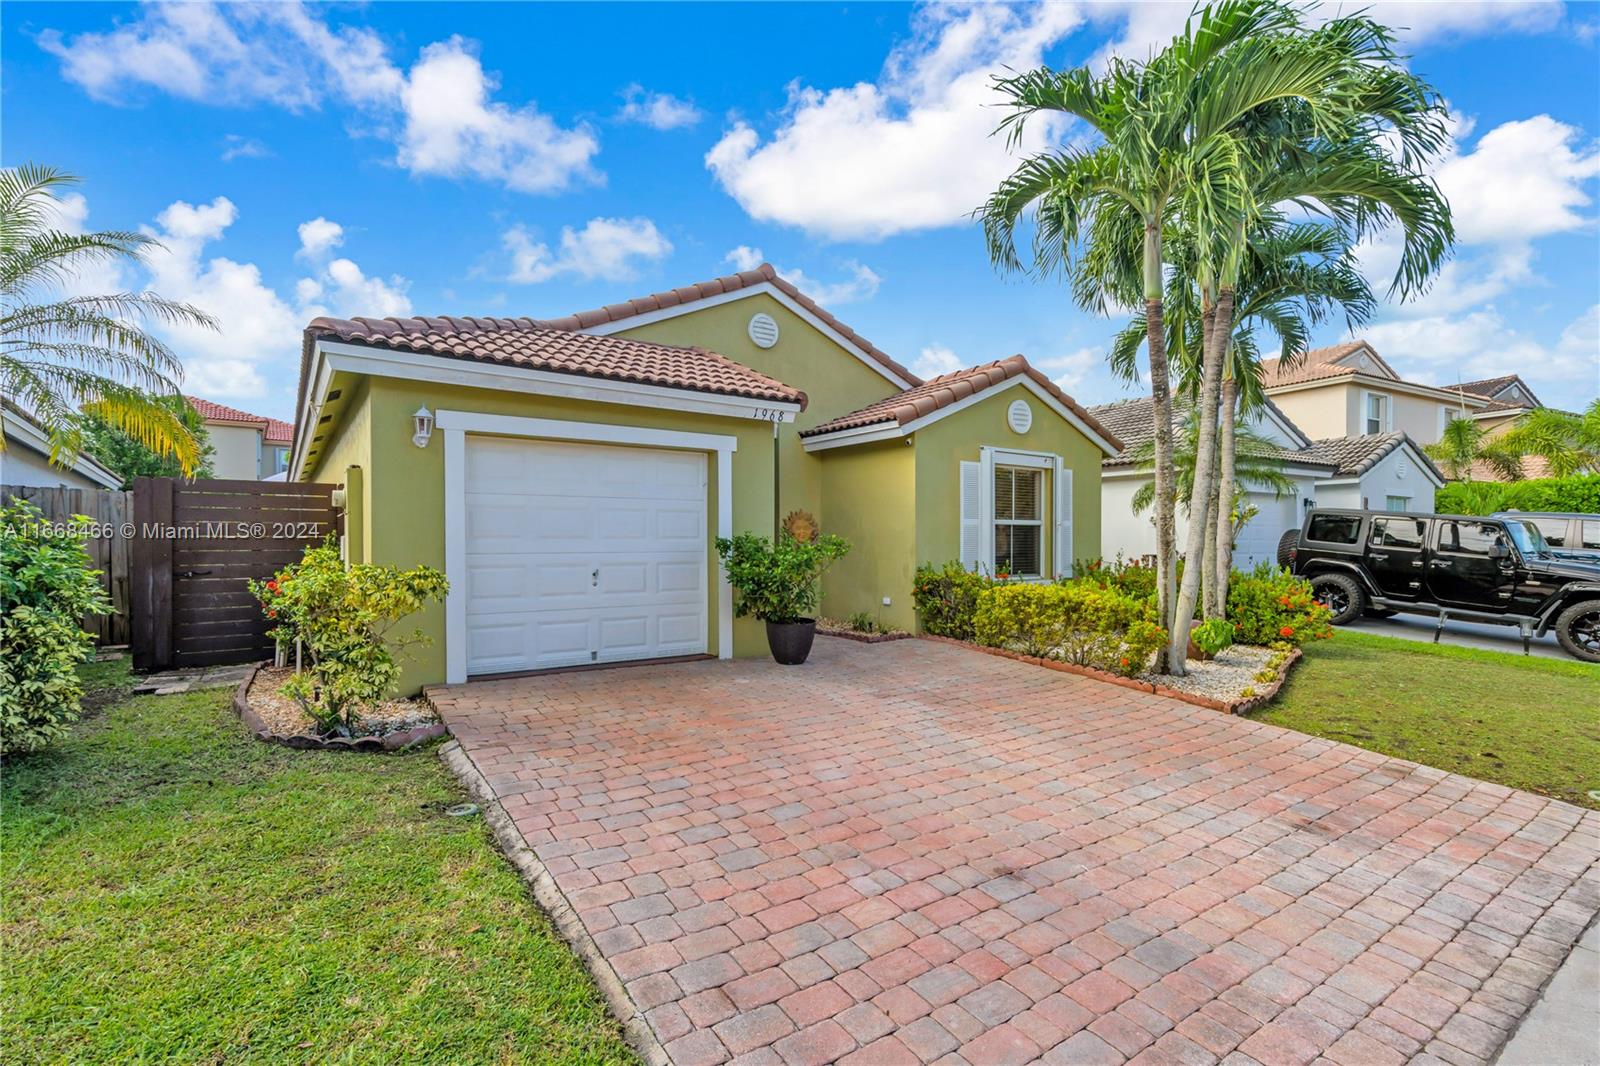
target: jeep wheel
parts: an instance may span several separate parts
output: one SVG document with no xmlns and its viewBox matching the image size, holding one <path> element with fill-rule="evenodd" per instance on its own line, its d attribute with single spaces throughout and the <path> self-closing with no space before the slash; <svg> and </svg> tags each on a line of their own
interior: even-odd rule
<svg viewBox="0 0 1600 1066">
<path fill-rule="evenodd" d="M 1572 656 L 1583 661 L 1600 663 L 1600 599 L 1578 602 L 1569 607 L 1559 615 L 1553 627 L 1560 645 Z"/>
<path fill-rule="evenodd" d="M 1352 578 L 1338 574 L 1325 574 L 1311 579 L 1312 591 L 1315 598 L 1327 606 L 1332 612 L 1331 622 L 1335 625 L 1345 625 L 1361 616 L 1365 605 L 1365 597 L 1360 587 Z"/>
<path fill-rule="evenodd" d="M 1299 529 L 1290 529 L 1281 535 L 1276 552 L 1276 559 L 1278 567 L 1291 568 L 1291 561 L 1290 552 L 1297 544 L 1299 537 Z"/>
</svg>

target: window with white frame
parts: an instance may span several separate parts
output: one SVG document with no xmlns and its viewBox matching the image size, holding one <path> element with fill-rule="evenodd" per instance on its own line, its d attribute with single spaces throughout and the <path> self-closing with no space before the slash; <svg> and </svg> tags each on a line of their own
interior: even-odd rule
<svg viewBox="0 0 1600 1066">
<path fill-rule="evenodd" d="M 1042 572 L 1043 493 L 1043 471 L 1035 468 L 996 467 L 994 473 L 994 572 L 1019 577 L 1039 577 Z"/>
<path fill-rule="evenodd" d="M 1408 512 L 1411 498 L 1407 496 L 1389 495 L 1386 498 L 1386 503 L 1385 510 L 1391 512 Z"/>
<path fill-rule="evenodd" d="M 1388 413 L 1389 397 L 1379 393 L 1365 393 L 1364 434 L 1375 434 L 1385 432 L 1388 424 Z"/>
</svg>

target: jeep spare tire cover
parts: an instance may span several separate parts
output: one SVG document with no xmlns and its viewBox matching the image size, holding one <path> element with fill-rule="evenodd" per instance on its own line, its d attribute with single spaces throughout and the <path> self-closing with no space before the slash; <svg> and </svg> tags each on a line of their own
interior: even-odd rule
<svg viewBox="0 0 1600 1066">
<path fill-rule="evenodd" d="M 1280 567 L 1289 568 L 1291 564 L 1290 551 L 1296 546 L 1300 532 L 1296 529 L 1290 529 L 1281 536 L 1277 546 L 1276 557 L 1277 563 Z"/>
</svg>

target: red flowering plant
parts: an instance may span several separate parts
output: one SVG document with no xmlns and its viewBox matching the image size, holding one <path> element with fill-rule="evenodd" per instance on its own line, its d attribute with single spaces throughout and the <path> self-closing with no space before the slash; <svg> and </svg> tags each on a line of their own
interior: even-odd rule
<svg viewBox="0 0 1600 1066">
<path fill-rule="evenodd" d="M 1227 603 L 1227 620 L 1233 624 L 1235 643 L 1263 646 L 1284 642 L 1297 646 L 1331 636 L 1331 610 L 1314 599 L 1309 583 L 1292 575 L 1288 571 L 1264 563 L 1248 574 L 1235 574 L 1230 584 Z"/>
</svg>

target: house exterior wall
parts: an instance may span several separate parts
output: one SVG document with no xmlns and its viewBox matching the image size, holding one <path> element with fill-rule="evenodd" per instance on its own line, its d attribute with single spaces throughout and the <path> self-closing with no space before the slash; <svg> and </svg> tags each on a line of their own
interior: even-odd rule
<svg viewBox="0 0 1600 1066">
<path fill-rule="evenodd" d="M 1073 560 L 1056 561 L 1049 517 L 1055 514 L 1054 485 L 1046 478 L 1045 509 L 1047 533 L 1042 538 L 1042 571 L 1047 574 L 1065 570 L 1072 562 L 1101 556 L 1101 449 L 1024 388 L 998 388 L 993 395 L 913 434 L 916 463 L 916 561 L 939 564 L 960 558 L 960 462 L 978 460 L 981 446 L 1061 455 L 1073 473 Z M 1025 398 L 1034 412 L 1031 428 L 1026 434 L 1016 434 L 1007 423 L 1007 409 L 1017 398 Z"/>
<path fill-rule="evenodd" d="M 8 437 L 4 451 L 0 453 L 0 485 L 38 487 L 63 487 L 81 489 L 101 489 L 105 486 L 73 470 L 51 464 L 47 456 L 19 441 Z"/>
<path fill-rule="evenodd" d="M 1388 496 L 1404 496 L 1411 500 L 1406 510 L 1415 513 L 1425 513 L 1433 511 L 1435 487 L 1403 446 L 1390 453 L 1371 469 L 1364 473 L 1357 482 L 1350 479 L 1338 479 L 1320 484 L 1316 492 L 1317 506 L 1385 510 Z"/>
<path fill-rule="evenodd" d="M 899 388 L 765 292 L 620 331 L 620 335 L 665 344 L 704 347 L 807 393 L 808 405 L 793 421 L 779 428 L 781 511 L 785 514 L 797 508 L 810 511 L 826 531 L 830 529 L 823 486 L 822 459 L 804 451 L 798 432 L 898 392 Z M 778 344 L 767 350 L 756 345 L 748 335 L 749 320 L 757 313 L 767 313 L 779 324 Z M 753 529 L 770 535 L 771 518 Z"/>
<path fill-rule="evenodd" d="M 1318 387 L 1270 393 L 1272 401 L 1312 440 L 1366 434 L 1366 395 L 1376 393 L 1388 397 L 1390 408 L 1389 424 L 1381 431 L 1404 431 L 1420 444 L 1429 444 L 1440 440 L 1445 419 L 1459 408 L 1459 404 L 1384 388 L 1380 383 L 1335 381 Z"/>
<path fill-rule="evenodd" d="M 215 477 L 221 479 L 260 480 L 260 430 L 255 428 L 208 423 L 205 427 L 214 451 L 212 464 Z"/>
<path fill-rule="evenodd" d="M 1290 474 L 1295 490 L 1280 497 L 1269 491 L 1250 491 L 1247 495 L 1248 503 L 1257 508 L 1258 514 L 1241 529 L 1236 540 L 1235 567 L 1247 571 L 1263 560 L 1274 560 L 1277 541 L 1283 532 L 1300 524 L 1302 500 L 1314 498 L 1319 505 L 1326 502 L 1318 495 L 1312 476 Z M 1134 515 L 1131 501 L 1139 488 L 1150 480 L 1149 473 L 1105 477 L 1102 483 L 1102 532 L 1104 557 L 1134 560 L 1156 553 L 1156 540 L 1152 508 Z M 1176 520 L 1177 539 L 1181 546 L 1187 536 L 1188 524 L 1184 509 L 1179 507 Z"/>
<path fill-rule="evenodd" d="M 424 404 L 434 411 L 448 410 L 731 435 L 739 442 L 733 457 L 733 530 L 767 532 L 773 509 L 771 428 L 765 423 L 744 419 L 384 378 L 369 378 L 364 391 L 343 416 L 359 425 L 350 442 L 324 457 L 311 472 L 312 480 L 341 480 L 341 472 L 358 459 L 366 459 L 363 482 L 366 561 L 407 567 L 423 564 L 445 569 L 445 520 L 444 445 L 439 430 L 425 449 L 412 445 L 412 412 Z M 405 695 L 446 679 L 444 605 L 434 603 L 418 613 L 414 622 L 431 643 L 413 650 L 402 669 L 399 691 Z M 733 653 L 739 657 L 767 655 L 764 629 L 752 619 L 735 620 Z M 718 584 L 708 582 L 708 651 L 718 654 L 719 611 Z M 708 530 L 716 531 L 717 454 L 708 452 Z M 708 571 L 715 575 L 720 564 L 708 537 Z"/>
<path fill-rule="evenodd" d="M 1356 412 L 1357 392 L 1344 382 L 1333 382 L 1314 388 L 1271 393 L 1272 400 L 1303 433 L 1313 440 L 1349 435 Z"/>
<path fill-rule="evenodd" d="M 1393 406 L 1392 429 L 1406 433 L 1421 445 L 1435 443 L 1441 438 L 1444 419 L 1451 406 L 1438 400 L 1399 393 L 1389 393 Z"/>
<path fill-rule="evenodd" d="M 333 438 L 321 452 L 311 480 L 335 483 L 347 489 L 346 506 L 346 557 L 352 564 L 371 561 L 371 523 L 367 520 L 371 513 L 370 477 L 372 445 L 371 410 L 368 400 L 370 379 L 361 378 L 341 384 L 341 394 L 347 397 L 332 432 Z"/>
<path fill-rule="evenodd" d="M 852 545 L 849 555 L 836 563 L 824 578 L 822 614 L 842 621 L 854 612 L 865 611 L 888 627 L 914 632 L 916 619 L 910 593 L 916 564 L 916 454 L 904 440 L 892 440 L 822 452 L 822 482 L 829 532 L 844 536 Z"/>
</svg>

